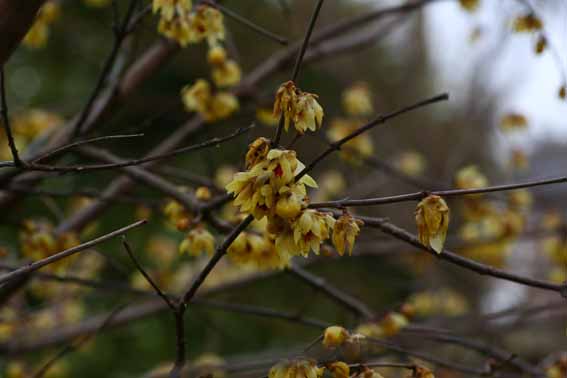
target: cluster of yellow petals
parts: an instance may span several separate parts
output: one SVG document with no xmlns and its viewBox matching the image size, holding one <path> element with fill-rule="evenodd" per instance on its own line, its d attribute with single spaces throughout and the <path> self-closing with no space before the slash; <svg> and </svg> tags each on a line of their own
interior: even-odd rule
<svg viewBox="0 0 567 378">
<path fill-rule="evenodd" d="M 449 223 L 450 215 L 450 211 L 448 206 L 444 200 L 439 196 L 433 195 L 429 195 L 417 204 L 415 215 L 418 231 L 418 235 L 420 242 L 425 246 L 430 247 L 436 252 L 441 254 L 445 241 Z"/>
<path fill-rule="evenodd" d="M 302 91 L 296 87 L 294 82 L 289 81 L 282 84 L 277 91 L 273 111 L 274 116 L 279 117 L 283 117 L 286 132 L 292 122 L 298 134 L 303 134 L 308 130 L 315 131 L 321 127 L 324 115 L 323 109 L 317 101 L 318 96 L 314 94 Z"/>
<path fill-rule="evenodd" d="M 355 240 L 360 231 L 360 226 L 363 225 L 363 222 L 354 218 L 349 213 L 345 213 L 340 216 L 334 224 L 332 241 L 338 252 L 341 257 L 347 249 L 349 254 L 351 256 Z"/>
<path fill-rule="evenodd" d="M 260 222 L 255 221 L 253 225 L 255 232 L 243 232 L 237 237 L 227 250 L 229 259 L 236 264 L 242 266 L 249 266 L 258 270 L 265 270 L 282 269 L 289 266 L 289 257 L 278 253 L 275 246 L 275 238 L 267 232 L 266 225 L 266 220 Z"/>
<path fill-rule="evenodd" d="M 56 236 L 52 224 L 45 221 L 25 220 L 22 228 L 20 232 L 20 242 L 22 255 L 27 258 L 33 261 L 42 259 L 67 249 L 77 246 L 80 242 L 76 234 L 72 233 L 62 233 Z M 73 260 L 72 256 L 71 258 L 62 259 L 49 265 L 48 269 L 52 269 L 56 271 L 66 268 Z"/>
<path fill-rule="evenodd" d="M 400 154 L 396 159 L 395 164 L 398 169 L 402 172 L 409 176 L 416 176 L 420 175 L 424 172 L 426 165 L 426 160 L 422 155 L 415 151 L 405 151 Z"/>
<path fill-rule="evenodd" d="M 196 257 L 200 256 L 204 252 L 211 256 L 214 252 L 215 248 L 215 239 L 213 235 L 205 228 L 201 225 L 197 225 L 187 233 L 184 239 L 179 246 L 179 253 L 186 253 L 192 256 Z"/>
<path fill-rule="evenodd" d="M 184 87 L 181 94 L 184 105 L 188 111 L 194 111 L 200 114 L 206 122 L 213 122 L 227 118 L 239 109 L 239 103 L 237 97 L 231 93 L 221 91 L 214 93 L 209 83 L 203 79 L 198 79 L 193 85 Z"/>
<path fill-rule="evenodd" d="M 230 87 L 236 85 L 240 82 L 242 74 L 239 66 L 237 62 L 228 58 L 226 50 L 221 45 L 215 45 L 209 50 L 208 57 L 208 61 L 212 67 L 212 77 L 215 84 L 219 87 Z"/>
<path fill-rule="evenodd" d="M 160 18 L 158 26 L 158 31 L 165 36 L 178 42 L 181 46 L 185 46 L 191 43 L 198 43 L 206 39 L 211 46 L 225 39 L 225 32 L 223 16 L 216 8 L 206 5 L 199 5 L 193 8 L 191 0 L 153 0 L 153 12 L 159 14 Z"/>
<path fill-rule="evenodd" d="M 445 288 L 444 289 L 423 291 L 413 294 L 406 303 L 412 307 L 414 315 L 423 317 L 435 315 L 454 316 L 458 316 L 466 314 L 469 310 L 469 306 L 466 297 L 451 289 Z"/>
<path fill-rule="evenodd" d="M 267 219 L 267 227 L 260 232 L 269 245 L 273 242 L 280 259 L 279 264 L 284 267 L 292 256 L 307 256 L 311 250 L 319 255 L 322 242 L 331 238 L 340 255 L 344 254 L 347 249 L 351 253 L 361 222 L 356 220 L 349 214 L 345 212 L 337 222 L 331 214 L 307 208 L 309 202 L 306 187 L 317 187 L 317 183 L 309 175 L 304 175 L 297 181 L 296 176 L 306 167 L 296 158 L 296 152 L 291 150 L 271 149 L 270 139 L 259 138 L 250 144 L 245 160 L 247 171 L 235 173 L 233 180 L 226 187 L 227 191 L 235 196 L 233 203 L 241 213 L 253 215 L 256 220 Z M 253 242 L 260 244 L 253 236 L 247 236 L 238 241 L 239 251 L 251 257 Z"/>
<path fill-rule="evenodd" d="M 359 82 L 344 91 L 342 95 L 342 105 L 347 114 L 354 116 L 368 116 L 373 114 L 374 110 L 372 96 L 368 85 L 363 82 Z"/>
<path fill-rule="evenodd" d="M 10 121 L 15 142 L 17 147 L 20 151 L 24 150 L 33 140 L 42 134 L 64 123 L 63 119 L 57 114 L 40 109 L 33 108 L 15 115 Z M 0 159 L 8 160 L 11 159 L 11 153 L 9 149 L 3 127 L 0 133 Z M 0 120 L 0 127 L 2 123 Z"/>
<path fill-rule="evenodd" d="M 349 332 L 344 328 L 340 326 L 331 326 L 326 328 L 323 334 L 322 345 L 329 349 L 333 349 L 343 345 L 343 344 L 350 336 Z"/>
<path fill-rule="evenodd" d="M 339 154 L 341 158 L 349 162 L 356 164 L 360 163 L 360 157 L 364 158 L 371 156 L 374 152 L 374 147 L 371 138 L 366 134 L 362 134 L 345 143 L 341 149 Z M 342 118 L 336 118 L 331 123 L 327 135 L 332 142 L 338 141 L 351 134 L 360 127 L 360 123 L 358 120 Z"/>
<path fill-rule="evenodd" d="M 297 359 L 293 360 L 282 360 L 272 367 L 269 372 L 269 378 L 321 378 L 324 372 L 324 368 L 318 367 L 316 362 L 314 360 L 306 359 Z"/>
<path fill-rule="evenodd" d="M 22 42 L 27 47 L 35 49 L 41 48 L 46 46 L 49 35 L 49 26 L 58 19 L 60 15 L 60 6 L 58 1 L 50 0 L 43 5 L 37 15 L 34 23 L 25 36 Z"/>
<path fill-rule="evenodd" d="M 383 318 L 376 322 L 363 323 L 356 328 L 356 332 L 365 336 L 375 338 L 391 337 L 396 335 L 403 329 L 409 325 L 409 320 L 407 316 L 398 312 L 390 312 L 383 317 Z"/>
</svg>

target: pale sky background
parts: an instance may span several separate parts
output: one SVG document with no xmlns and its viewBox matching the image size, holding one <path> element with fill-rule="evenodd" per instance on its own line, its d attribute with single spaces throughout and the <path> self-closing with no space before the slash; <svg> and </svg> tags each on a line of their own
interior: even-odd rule
<svg viewBox="0 0 567 378">
<path fill-rule="evenodd" d="M 426 43 L 430 53 L 429 57 L 438 91 L 448 91 L 452 97 L 447 112 L 455 110 L 468 101 L 469 89 L 473 83 L 473 79 L 479 72 L 483 72 L 484 84 L 488 100 L 495 102 L 496 113 L 493 117 L 494 141 L 494 156 L 503 163 L 509 158 L 509 149 L 520 147 L 529 154 L 541 141 L 550 140 L 567 144 L 567 101 L 558 99 L 558 91 L 567 73 L 567 0 L 528 0 L 544 23 L 544 30 L 558 56 L 554 56 L 549 47 L 542 55 L 536 55 L 534 49 L 538 35 L 512 32 L 511 23 L 516 16 L 525 14 L 527 8 L 520 6 L 519 0 L 480 0 L 482 6 L 472 14 L 466 11 L 455 1 L 447 0 L 426 6 L 424 12 Z M 525 299 L 526 288 L 513 283 L 497 281 L 483 305 L 485 312 L 494 311 L 510 307 Z M 525 114 L 529 122 L 529 130 L 515 135 L 501 135 L 497 126 L 502 115 L 511 112 Z M 507 269 L 530 276 L 530 264 L 525 264 L 526 259 L 535 258 L 533 248 L 525 248 L 521 261 L 510 259 Z M 380 7 L 400 3 L 400 0 L 352 0 Z M 481 31 L 480 37 L 472 44 L 470 38 L 475 28 Z"/>
</svg>

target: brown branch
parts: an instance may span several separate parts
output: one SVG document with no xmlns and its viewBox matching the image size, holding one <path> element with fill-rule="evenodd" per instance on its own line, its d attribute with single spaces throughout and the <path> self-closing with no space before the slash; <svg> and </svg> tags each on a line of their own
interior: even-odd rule
<svg viewBox="0 0 567 378">
<path fill-rule="evenodd" d="M 508 272 L 477 262 L 461 256 L 446 249 L 438 254 L 433 250 L 423 245 L 414 235 L 399 227 L 383 219 L 367 217 L 357 217 L 365 222 L 365 226 L 377 228 L 386 233 L 419 249 L 427 252 L 438 259 L 446 261 L 479 274 L 509 281 L 536 288 L 557 292 L 564 296 L 567 296 L 567 286 L 555 284 L 545 281 L 538 280 Z"/>
<path fill-rule="evenodd" d="M 21 167 L 22 165 L 15 142 L 11 127 L 10 121 L 8 113 L 8 108 L 6 94 L 5 76 L 4 67 L 0 65 L 0 113 L 1 119 L 8 142 L 9 147 L 12 155 L 13 160 L 13 164 L 17 167 Z"/>
<path fill-rule="evenodd" d="M 362 126 L 348 135 L 333 143 L 322 153 L 311 162 L 297 175 L 295 179 L 298 180 L 313 169 L 317 164 L 323 160 L 333 152 L 340 150 L 341 146 L 356 137 L 364 133 L 378 125 L 385 123 L 391 119 L 411 111 L 442 101 L 448 100 L 448 94 L 444 93 L 418 102 L 387 114 L 379 116 L 367 124 Z"/>
<path fill-rule="evenodd" d="M 496 192 L 506 191 L 554 184 L 567 183 L 567 176 L 557 177 L 557 178 L 529 181 L 523 183 L 509 184 L 470 189 L 458 189 L 434 191 L 424 191 L 412 193 L 391 196 L 375 198 L 352 200 L 342 200 L 314 203 L 309 206 L 313 208 L 336 208 L 360 206 L 368 206 L 413 201 L 419 201 L 430 195 L 435 195 L 443 197 L 449 197 Z"/>
<path fill-rule="evenodd" d="M 325 279 L 313 274 L 302 268 L 294 264 L 292 264 L 288 271 L 292 273 L 297 277 L 316 289 L 324 293 L 332 299 L 346 308 L 354 312 L 354 313 L 367 319 L 371 319 L 375 316 L 374 312 L 363 302 L 358 299 L 328 283 Z"/>
</svg>

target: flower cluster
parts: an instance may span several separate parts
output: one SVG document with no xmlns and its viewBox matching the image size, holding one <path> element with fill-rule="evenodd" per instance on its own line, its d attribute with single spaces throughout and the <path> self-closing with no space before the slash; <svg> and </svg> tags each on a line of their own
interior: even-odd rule
<svg viewBox="0 0 567 378">
<path fill-rule="evenodd" d="M 185 106 L 188 111 L 194 111 L 200 114 L 206 122 L 212 122 L 227 118 L 232 114 L 239 109 L 239 103 L 237 97 L 229 92 L 220 91 L 214 94 L 211 86 L 205 79 L 198 79 L 193 85 L 184 87 L 181 92 L 182 96 L 182 100 Z"/>
<path fill-rule="evenodd" d="M 50 256 L 54 254 L 73 247 L 80 243 L 76 234 L 72 233 L 64 233 L 56 235 L 52 225 L 45 221 L 25 220 L 20 235 L 21 252 L 23 256 L 33 261 L 39 260 Z M 62 259 L 49 265 L 50 269 L 57 271 L 64 269 L 72 262 L 73 258 L 69 257 L 70 258 Z"/>
<path fill-rule="evenodd" d="M 276 251 L 284 262 L 292 256 L 302 255 L 306 256 L 311 250 L 318 254 L 322 242 L 330 238 L 332 232 L 335 246 L 341 255 L 348 249 L 350 254 L 361 224 L 346 212 L 336 222 L 331 214 L 307 208 L 309 200 L 307 194 L 306 187 L 317 187 L 316 183 L 309 175 L 304 175 L 297 179 L 298 174 L 304 169 L 304 165 L 297 159 L 295 151 L 290 150 L 270 149 L 270 141 L 265 138 L 259 138 L 250 145 L 246 157 L 246 165 L 247 171 L 236 173 L 233 179 L 226 187 L 227 191 L 235 196 L 234 204 L 242 213 L 251 214 L 258 220 L 267 219 L 265 235 L 274 241 Z M 245 251 L 243 238 L 240 249 Z"/>
<path fill-rule="evenodd" d="M 282 84 L 277 91 L 273 111 L 274 116 L 283 117 L 285 130 L 287 131 L 292 123 L 299 134 L 303 134 L 308 130 L 315 131 L 321 127 L 324 114 L 323 107 L 317 102 L 318 96 L 314 94 L 302 91 L 296 87 L 294 82 L 289 81 Z"/>
<path fill-rule="evenodd" d="M 212 77 L 215 84 L 219 87 L 230 87 L 239 83 L 241 79 L 241 70 L 237 62 L 229 58 L 225 48 L 218 44 L 212 47 L 211 47 L 208 53 L 208 61 L 212 68 Z"/>
<path fill-rule="evenodd" d="M 46 46 L 49 34 L 50 25 L 58 19 L 60 15 L 60 4 L 56 1 L 52 0 L 45 3 L 39 11 L 34 23 L 25 36 L 22 42 L 25 46 L 35 49 L 41 48 Z"/>
<path fill-rule="evenodd" d="M 269 378 L 319 378 L 323 376 L 324 368 L 320 368 L 314 360 L 302 359 L 298 359 L 294 360 L 282 360 L 270 369 Z"/>
<path fill-rule="evenodd" d="M 221 13 L 213 7 L 206 5 L 199 5 L 193 8 L 191 0 L 153 0 L 153 12 L 159 14 L 160 18 L 158 26 L 158 31 L 165 36 L 178 42 L 181 46 L 185 46 L 191 43 L 198 43 L 206 39 L 211 46 L 225 38 L 225 31 L 223 17 Z"/>
</svg>

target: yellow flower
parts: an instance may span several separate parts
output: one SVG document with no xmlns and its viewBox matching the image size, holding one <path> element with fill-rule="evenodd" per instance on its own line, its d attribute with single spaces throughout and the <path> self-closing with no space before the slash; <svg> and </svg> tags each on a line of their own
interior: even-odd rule
<svg viewBox="0 0 567 378">
<path fill-rule="evenodd" d="M 502 117 L 500 123 L 500 127 L 502 131 L 507 132 L 526 129 L 528 125 L 528 120 L 524 115 L 517 113 L 508 113 Z"/>
<path fill-rule="evenodd" d="M 209 188 L 205 186 L 200 186 L 202 187 L 198 187 L 195 192 L 195 196 L 198 200 L 203 201 L 207 201 L 211 199 L 213 197 Z"/>
<path fill-rule="evenodd" d="M 239 102 L 237 97 L 231 93 L 227 92 L 219 92 L 214 96 L 210 105 L 210 111 L 202 115 L 204 119 L 210 122 L 221 120 L 227 118 L 239 109 Z"/>
<path fill-rule="evenodd" d="M 261 270 L 283 269 L 289 265 L 290 256 L 284 256 L 278 253 L 272 240 L 268 237 L 246 232 L 242 232 L 236 239 L 227 250 L 229 258 L 235 263 L 241 265 L 249 265 Z"/>
<path fill-rule="evenodd" d="M 530 191 L 526 189 L 521 189 L 508 192 L 508 203 L 511 209 L 516 210 L 529 210 L 533 202 L 533 199 Z"/>
<path fill-rule="evenodd" d="M 362 134 L 348 141 L 340 151 L 340 157 L 347 161 L 355 164 L 360 162 L 358 155 L 363 158 L 371 156 L 375 150 L 371 139 L 368 134 Z M 358 129 L 359 125 L 357 121 L 337 118 L 337 119 L 333 120 L 327 134 L 332 141 L 337 141 L 347 136 L 357 129 Z"/>
<path fill-rule="evenodd" d="M 199 79 L 191 86 L 185 86 L 181 92 L 182 100 L 187 110 L 198 112 L 208 123 L 226 118 L 239 109 L 238 99 L 233 94 L 226 92 L 220 92 L 213 95 L 210 85 L 205 79 Z"/>
<path fill-rule="evenodd" d="M 307 130 L 314 131 L 321 127 L 324 114 L 323 109 L 317 101 L 317 96 L 310 93 L 302 92 L 297 97 L 294 112 L 294 122 L 295 128 L 300 134 L 304 134 Z"/>
<path fill-rule="evenodd" d="M 240 82 L 242 73 L 240 68 L 237 62 L 233 60 L 226 60 L 224 63 L 215 65 L 212 70 L 212 74 L 213 80 L 218 87 L 228 87 L 236 85 Z"/>
<path fill-rule="evenodd" d="M 192 256 L 200 256 L 204 252 L 210 255 L 214 254 L 215 246 L 215 240 L 212 234 L 203 227 L 199 226 L 189 232 L 181 243 L 179 247 L 180 253 L 187 253 Z"/>
<path fill-rule="evenodd" d="M 312 250 L 317 254 L 319 253 L 321 243 L 330 237 L 330 231 L 333 227 L 335 223 L 335 219 L 329 214 L 310 209 L 304 209 L 299 219 L 292 224 L 293 236 L 293 240 L 301 254 L 305 256 Z"/>
<path fill-rule="evenodd" d="M 48 1 L 43 5 L 38 14 L 34 23 L 24 38 L 22 43 L 28 47 L 33 48 L 41 48 L 46 45 L 49 34 L 49 25 L 53 23 L 60 16 L 60 5 L 55 1 Z"/>
<path fill-rule="evenodd" d="M 372 97 L 368 85 L 365 83 L 357 83 L 343 92 L 342 99 L 343 108 L 349 115 L 358 116 L 368 116 L 374 112 L 372 101 Z"/>
<path fill-rule="evenodd" d="M 188 224 L 190 215 L 184 207 L 179 202 L 170 199 L 166 203 L 163 208 L 163 213 L 171 225 L 176 225 L 182 221 L 187 220 Z"/>
<path fill-rule="evenodd" d="M 307 198 L 305 185 L 301 184 L 289 184 L 291 185 L 282 187 L 278 192 L 279 199 L 276 201 L 275 214 L 284 219 L 294 220 L 307 205 Z"/>
<path fill-rule="evenodd" d="M 212 93 L 210 85 L 206 80 L 202 79 L 198 79 L 192 86 L 185 86 L 182 90 L 182 99 L 185 106 L 189 111 L 195 111 L 201 113 L 206 113 L 210 102 L 212 98 Z"/>
<path fill-rule="evenodd" d="M 444 200 L 440 196 L 430 195 L 421 201 L 417 206 L 415 216 L 418 229 L 418 234 L 420 242 L 424 245 L 431 248 L 438 253 L 442 252 L 446 236 L 449 223 L 449 208 Z"/>
<path fill-rule="evenodd" d="M 323 375 L 324 368 L 319 368 L 314 360 L 297 359 L 295 360 L 282 360 L 272 367 L 269 372 L 269 378 L 319 378 Z"/>
<path fill-rule="evenodd" d="M 209 49 L 207 57 L 208 62 L 213 65 L 219 65 L 224 64 L 227 60 L 227 53 L 225 49 L 221 46 L 219 45 L 214 45 Z"/>
<path fill-rule="evenodd" d="M 479 4 L 479 0 L 459 0 L 460 5 L 466 10 L 470 12 L 474 11 L 478 8 Z"/>
<path fill-rule="evenodd" d="M 541 20 L 533 13 L 530 13 L 525 15 L 517 17 L 514 21 L 513 26 L 513 30 L 516 32 L 531 32 L 541 30 L 543 25 Z"/>
<path fill-rule="evenodd" d="M 457 189 L 469 189 L 482 188 L 488 186 L 488 181 L 486 177 L 482 174 L 477 166 L 471 165 L 463 168 L 458 171 L 456 175 L 455 182 Z"/>
<path fill-rule="evenodd" d="M 395 312 L 391 312 L 384 317 L 380 322 L 380 325 L 383 331 L 384 336 L 389 337 L 396 335 L 404 328 L 409 324 L 409 321 L 405 315 Z"/>
<path fill-rule="evenodd" d="M 270 145 L 271 141 L 269 139 L 262 137 L 255 139 L 249 146 L 246 154 L 245 159 L 246 168 L 249 169 L 262 161 L 264 161 L 266 158 L 270 149 Z"/>
<path fill-rule="evenodd" d="M 177 15 L 187 14 L 191 11 L 192 5 L 192 0 L 153 0 L 152 9 L 154 13 L 159 13 L 162 19 L 171 20 Z M 101 0 L 88 0 L 94 2 L 101 2 Z"/>
<path fill-rule="evenodd" d="M 349 336 L 345 342 L 344 342 L 342 350 L 343 354 L 348 361 L 360 361 L 364 356 L 368 350 L 368 344 L 366 341 L 366 336 L 361 334 L 356 333 Z"/>
<path fill-rule="evenodd" d="M 396 163 L 397 168 L 401 170 L 404 173 L 410 176 L 416 176 L 422 174 L 425 168 L 426 162 L 422 155 L 414 151 L 406 151 L 398 156 Z"/>
<path fill-rule="evenodd" d="M 189 14 L 184 14 L 182 15 L 178 15 L 170 19 L 163 17 L 160 20 L 158 24 L 158 32 L 168 38 L 177 41 L 183 48 L 190 43 L 194 42 L 191 27 L 190 21 Z"/>
<path fill-rule="evenodd" d="M 223 358 L 214 354 L 204 354 L 196 358 L 193 362 L 193 366 L 196 371 L 196 376 L 202 377 L 217 378 L 223 378 L 227 375 L 224 370 L 224 366 L 226 363 Z"/>
<path fill-rule="evenodd" d="M 323 335 L 323 339 L 322 343 L 325 347 L 330 349 L 335 348 L 342 345 L 349 336 L 349 332 L 345 328 L 338 326 L 331 326 L 326 328 Z"/>
<path fill-rule="evenodd" d="M 284 117 L 284 127 L 287 132 L 292 121 L 298 133 L 302 134 L 308 130 L 315 131 L 321 126 L 324 114 L 323 109 L 317 101 L 317 96 L 314 94 L 303 92 L 294 85 L 293 81 L 288 81 L 280 86 L 277 92 L 273 110 L 274 117 Z"/>
<path fill-rule="evenodd" d="M 341 361 L 337 361 L 327 365 L 327 369 L 330 373 L 332 378 L 349 378 L 350 376 L 350 370 L 349 365 Z"/>
<path fill-rule="evenodd" d="M 350 214 L 344 213 L 334 224 L 332 241 L 340 256 L 342 256 L 347 248 L 350 256 L 352 252 L 355 240 L 360 230 L 360 225 L 364 225 L 362 221 L 354 219 Z"/>
<path fill-rule="evenodd" d="M 194 17 L 192 20 L 192 29 L 196 40 L 201 40 L 206 38 L 210 46 L 213 46 L 220 41 L 225 40 L 225 33 L 224 22 L 222 13 L 213 7 L 205 5 L 199 5 L 194 13 Z"/>
<path fill-rule="evenodd" d="M 301 185 L 316 186 L 316 182 L 306 174 L 298 183 L 294 184 L 295 176 L 305 167 L 297 160 L 295 151 L 285 150 L 273 149 L 268 152 L 265 160 L 255 164 L 249 171 L 236 173 L 232 181 L 226 186 L 227 192 L 235 194 L 234 205 L 240 208 L 242 212 L 254 215 L 256 219 L 260 219 L 273 209 L 280 194 L 289 195 L 289 190 L 293 195 L 303 190 Z M 299 185 L 299 188 L 293 188 L 294 185 Z"/>
<path fill-rule="evenodd" d="M 417 378 L 435 378 L 434 374 L 433 373 L 430 369 L 427 368 L 422 366 L 419 366 L 415 368 L 414 373 L 414 377 Z"/>
<path fill-rule="evenodd" d="M 31 260 L 40 260 L 67 249 L 77 246 L 80 242 L 76 234 L 69 232 L 56 235 L 52 224 L 44 221 L 25 220 L 20 235 L 21 251 L 23 256 Z M 75 260 L 76 256 L 72 256 L 53 263 L 47 268 L 56 271 L 66 268 L 71 262 Z"/>
<path fill-rule="evenodd" d="M 295 85 L 293 81 L 289 81 L 282 84 L 277 90 L 274 104 L 273 111 L 274 116 L 279 117 L 284 117 L 284 122 L 285 130 L 287 131 L 291 122 L 292 122 L 295 115 L 295 105 L 297 102 L 297 95 L 298 90 Z"/>
</svg>

